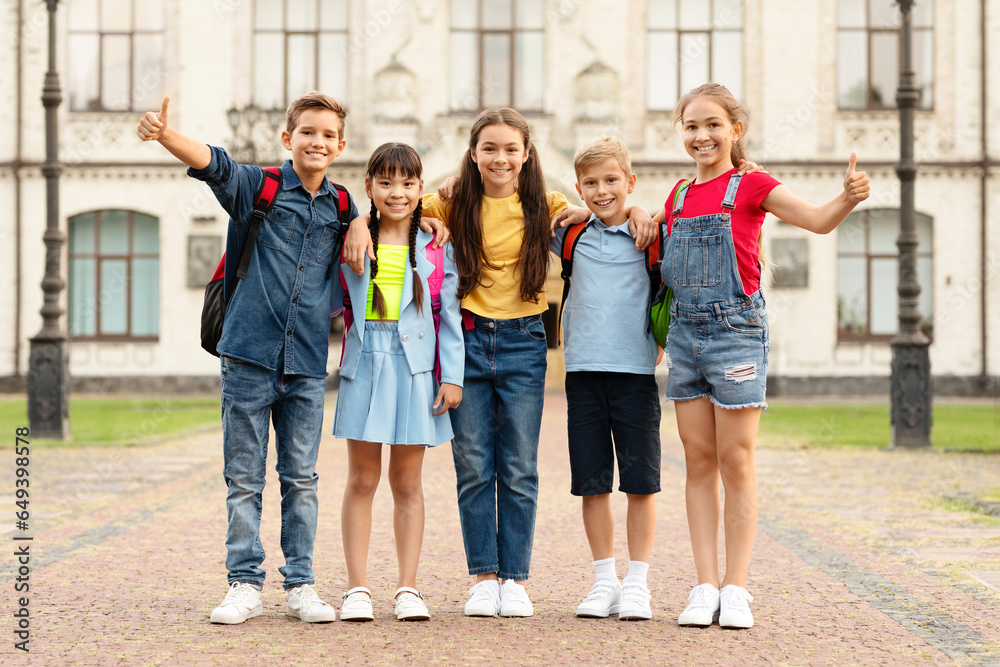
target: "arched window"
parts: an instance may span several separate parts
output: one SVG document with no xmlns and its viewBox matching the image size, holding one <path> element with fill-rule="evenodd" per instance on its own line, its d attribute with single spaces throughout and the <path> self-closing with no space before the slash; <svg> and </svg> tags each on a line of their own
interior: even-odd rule
<svg viewBox="0 0 1000 667">
<path fill-rule="evenodd" d="M 896 242 L 900 232 L 900 211 L 896 209 L 868 209 L 852 213 L 838 228 L 838 336 L 840 340 L 889 338 L 898 333 L 898 279 L 899 263 Z M 917 272 L 921 290 L 919 301 L 925 333 L 931 334 L 933 305 L 932 292 L 932 219 L 927 215 L 916 213 L 915 220 L 918 238 L 917 255 Z"/>
<path fill-rule="evenodd" d="M 69 220 L 69 332 L 72 339 L 157 340 L 159 308 L 159 259 L 158 218 L 137 212 L 124 210 L 101 210 L 73 216 Z"/>
</svg>

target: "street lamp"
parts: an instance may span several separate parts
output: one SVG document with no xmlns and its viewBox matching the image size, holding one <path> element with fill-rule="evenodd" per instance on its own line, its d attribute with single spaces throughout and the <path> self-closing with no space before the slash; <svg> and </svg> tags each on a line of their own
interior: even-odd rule
<svg viewBox="0 0 1000 667">
<path fill-rule="evenodd" d="M 232 131 L 231 153 L 238 162 L 256 164 L 259 157 L 271 157 L 274 152 L 274 135 L 278 130 L 284 118 L 285 113 L 283 109 L 277 108 L 262 110 L 252 102 L 242 108 L 232 107 L 226 111 L 228 123 Z M 271 134 L 262 134 L 263 130 L 258 131 L 258 123 L 264 119 Z"/>
<path fill-rule="evenodd" d="M 43 292 L 43 305 L 40 311 L 43 318 L 42 330 L 30 340 L 30 357 L 27 379 L 28 413 L 31 435 L 65 440 L 69 435 L 69 372 L 68 368 L 69 338 L 60 321 L 64 311 L 60 304 L 59 294 L 66 285 L 61 275 L 61 256 L 66 237 L 60 228 L 59 209 L 59 179 L 62 169 L 58 156 L 58 128 L 57 109 L 62 100 L 59 79 L 56 69 L 56 41 L 55 18 L 59 0 L 46 0 L 48 15 L 48 66 L 43 85 L 42 101 L 45 109 L 46 155 L 42 168 L 46 181 L 46 229 L 42 237 L 46 247 L 45 273 L 41 284 Z"/>
<path fill-rule="evenodd" d="M 900 160 L 896 168 L 901 184 L 901 228 L 897 243 L 899 250 L 899 332 L 892 342 L 891 383 L 891 447 L 922 448 L 931 446 L 930 433 L 932 421 L 932 381 L 929 357 L 929 340 L 920 328 L 921 317 L 918 300 L 920 291 L 916 268 L 916 250 L 919 241 L 915 229 L 914 185 L 916 170 L 914 155 L 914 111 L 919 99 L 912 62 L 911 11 L 915 0 L 897 0 L 902 13 L 902 52 L 899 85 L 896 96 L 900 119 Z"/>
</svg>

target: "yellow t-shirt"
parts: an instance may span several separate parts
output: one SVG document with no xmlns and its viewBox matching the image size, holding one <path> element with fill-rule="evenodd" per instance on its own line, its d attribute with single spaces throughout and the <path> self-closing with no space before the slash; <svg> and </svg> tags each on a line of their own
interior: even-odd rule
<svg viewBox="0 0 1000 667">
<path fill-rule="evenodd" d="M 519 274 L 515 271 L 524 235 L 524 216 L 519 197 L 517 193 L 505 198 L 492 198 L 484 196 L 482 212 L 485 256 L 499 268 L 491 269 L 484 263 L 481 284 L 463 299 L 461 306 L 480 316 L 498 319 L 510 319 L 535 315 L 546 311 L 548 307 L 544 290 L 538 294 L 538 303 L 521 300 Z M 447 222 L 450 202 L 442 201 L 435 192 L 424 196 L 422 200 L 422 215 Z M 562 193 L 548 191 L 546 195 L 550 218 L 568 207 L 568 202 Z"/>
</svg>

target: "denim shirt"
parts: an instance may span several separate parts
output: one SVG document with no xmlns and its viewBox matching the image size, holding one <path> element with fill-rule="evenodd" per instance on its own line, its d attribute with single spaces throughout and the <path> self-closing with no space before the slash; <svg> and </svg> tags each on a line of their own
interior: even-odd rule
<svg viewBox="0 0 1000 667">
<path fill-rule="evenodd" d="M 656 368 L 657 344 L 648 329 L 650 288 L 644 252 L 636 250 L 627 222 L 617 226 L 607 226 L 593 214 L 579 239 L 574 256 L 569 296 L 565 306 L 563 328 L 565 368 L 567 372 L 583 371 L 652 374 Z M 556 237 L 550 241 L 550 249 L 559 256 L 567 228 L 556 228 Z"/>
<path fill-rule="evenodd" d="M 287 159 L 281 168 L 283 183 L 271 210 L 260 227 L 255 250 L 251 255 L 246 278 L 239 283 L 229 303 L 218 349 L 220 354 L 276 370 L 283 361 L 283 374 L 325 378 L 329 344 L 331 283 L 339 278 L 334 270 L 327 279 L 336 243 L 341 233 L 336 189 L 325 179 L 314 198 L 305 188 Z M 188 169 L 189 175 L 207 183 L 230 218 L 227 242 L 227 260 L 238 260 L 240 247 L 247 234 L 256 194 L 263 177 L 262 168 L 237 163 L 222 148 L 211 147 L 211 163 L 202 170 Z M 356 217 L 358 212 L 352 200 L 349 205 L 349 219 Z"/>
</svg>

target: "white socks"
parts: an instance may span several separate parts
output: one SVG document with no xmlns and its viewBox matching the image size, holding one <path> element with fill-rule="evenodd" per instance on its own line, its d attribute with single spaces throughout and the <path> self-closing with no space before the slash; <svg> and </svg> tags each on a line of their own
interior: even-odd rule
<svg viewBox="0 0 1000 667">
<path fill-rule="evenodd" d="M 614 557 L 610 557 L 602 560 L 594 561 L 594 565 L 597 579 L 605 579 L 618 581 Z"/>
<path fill-rule="evenodd" d="M 639 585 L 647 589 L 647 575 L 649 567 L 648 563 L 640 561 L 629 561 L 629 567 L 628 572 L 623 582 L 623 585 L 628 584 Z M 597 579 L 617 580 L 617 575 L 615 565 L 615 557 L 594 561 L 594 565 Z"/>
<path fill-rule="evenodd" d="M 638 585 L 644 588 L 648 588 L 647 583 L 647 574 L 649 566 L 646 562 L 630 560 L 628 573 L 623 581 L 623 585 Z"/>
</svg>

